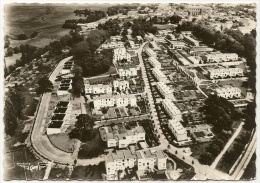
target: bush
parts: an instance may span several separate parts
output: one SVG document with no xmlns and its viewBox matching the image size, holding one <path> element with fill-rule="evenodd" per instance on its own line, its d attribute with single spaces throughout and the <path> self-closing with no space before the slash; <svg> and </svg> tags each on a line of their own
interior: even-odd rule
<svg viewBox="0 0 260 183">
<path fill-rule="evenodd" d="M 17 36 L 17 39 L 20 40 L 26 40 L 27 38 L 26 34 L 21 34 Z"/>
<path fill-rule="evenodd" d="M 38 34 L 38 32 L 34 31 L 36 32 L 33 32 L 30 36 L 30 38 L 35 38 Z"/>
</svg>

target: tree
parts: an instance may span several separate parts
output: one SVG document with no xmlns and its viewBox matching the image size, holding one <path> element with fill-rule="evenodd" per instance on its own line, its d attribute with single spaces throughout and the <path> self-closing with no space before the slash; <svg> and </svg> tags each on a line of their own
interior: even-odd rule
<svg viewBox="0 0 260 183">
<path fill-rule="evenodd" d="M 14 53 L 14 51 L 12 47 L 8 47 L 7 49 L 7 53 L 6 56 L 8 57 L 13 55 Z"/>
<path fill-rule="evenodd" d="M 256 127 L 255 119 L 256 113 L 255 108 L 256 110 L 256 103 L 254 102 L 250 102 L 247 107 L 245 113 L 246 117 L 245 115 L 245 123 L 244 128 L 250 130 Z"/>
<path fill-rule="evenodd" d="M 27 38 L 26 34 L 19 34 L 17 37 L 18 40 L 26 40 Z"/>
<path fill-rule="evenodd" d="M 87 114 L 81 114 L 75 118 L 77 119 L 77 120 L 75 124 L 75 128 L 79 131 L 79 140 L 82 140 L 83 136 L 83 135 L 87 135 L 87 131 L 88 132 L 93 129 L 94 123 L 94 119 Z"/>
<path fill-rule="evenodd" d="M 15 113 L 14 108 L 10 100 L 6 99 L 5 101 L 4 114 L 4 126 L 5 124 L 4 130 L 7 135 L 13 136 L 15 133 L 15 131 L 17 127 L 17 117 Z"/>
<path fill-rule="evenodd" d="M 83 80 L 82 76 L 78 75 L 75 75 L 72 80 L 72 84 L 73 94 L 76 96 L 80 96 L 84 91 L 84 78 Z"/>
<path fill-rule="evenodd" d="M 43 76 L 38 82 L 39 87 L 37 88 L 36 93 L 38 94 L 42 94 L 46 92 L 51 92 L 53 88 L 53 85 L 51 81 L 49 80 L 47 76 Z"/>
<path fill-rule="evenodd" d="M 76 65 L 74 65 L 71 72 L 76 76 L 81 76 L 82 74 L 82 68 L 80 66 Z"/>
<path fill-rule="evenodd" d="M 206 165 L 210 165 L 212 163 L 213 159 L 213 157 L 211 153 L 207 152 L 205 152 L 205 153 L 200 155 L 199 160 L 199 162 Z"/>
<path fill-rule="evenodd" d="M 13 47 L 15 48 L 13 49 L 15 54 L 19 53 L 21 51 L 20 48 L 21 47 L 15 46 L 17 47 Z"/>
</svg>

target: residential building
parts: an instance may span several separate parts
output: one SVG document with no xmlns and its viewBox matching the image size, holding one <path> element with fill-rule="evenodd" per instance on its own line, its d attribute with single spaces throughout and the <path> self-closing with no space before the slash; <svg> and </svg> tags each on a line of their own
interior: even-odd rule
<svg viewBox="0 0 260 183">
<path fill-rule="evenodd" d="M 118 36 L 111 36 L 110 39 L 112 41 L 121 41 L 122 40 L 122 36 L 116 35 Z"/>
<path fill-rule="evenodd" d="M 140 36 L 136 36 L 136 41 L 137 39 L 138 43 L 142 43 L 143 42 L 143 38 Z"/>
<path fill-rule="evenodd" d="M 118 147 L 119 149 L 128 147 L 131 144 L 136 144 L 139 142 L 145 142 L 145 132 L 142 126 L 139 126 L 133 129 L 129 130 L 126 129 L 124 125 L 120 124 L 118 125 L 114 125 L 113 127 L 109 126 L 107 127 L 100 127 L 99 129 L 102 140 L 106 142 L 107 146 L 107 148 L 113 148 Z"/>
<path fill-rule="evenodd" d="M 189 36 L 185 35 L 183 37 L 184 41 L 188 42 L 190 45 L 195 46 L 199 46 L 199 41 L 196 40 Z"/>
<path fill-rule="evenodd" d="M 183 49 L 181 48 L 185 47 L 185 43 L 181 41 L 173 40 L 173 41 L 166 39 L 164 40 L 166 40 L 168 44 L 170 49 Z"/>
<path fill-rule="evenodd" d="M 216 67 L 218 68 L 214 68 L 208 69 L 208 74 L 210 78 L 211 79 L 220 78 L 224 78 L 229 76 L 230 77 L 243 76 L 243 70 L 242 68 L 230 67 Z"/>
<path fill-rule="evenodd" d="M 168 80 L 167 81 L 167 77 L 160 69 L 156 68 L 153 68 L 152 71 L 153 74 L 156 79 L 160 82 L 167 82 Z"/>
<path fill-rule="evenodd" d="M 57 94 L 58 96 L 65 95 L 69 94 L 68 90 L 72 89 L 71 82 L 72 84 L 72 80 L 70 79 L 63 79 L 61 82 L 57 91 Z"/>
<path fill-rule="evenodd" d="M 117 95 L 112 95 L 106 94 L 108 95 L 103 95 L 94 97 L 93 101 L 94 107 L 94 109 L 98 110 L 99 109 L 103 107 L 109 107 L 118 106 L 116 107 L 124 106 L 128 106 L 128 105 L 132 106 L 136 106 L 136 99 L 135 95 L 123 95 L 125 94 Z"/>
<path fill-rule="evenodd" d="M 167 86 L 164 82 L 157 82 L 156 84 L 159 91 L 163 96 L 165 99 L 172 98 L 170 99 L 174 98 L 173 95 L 173 91 L 169 88 L 171 87 Z"/>
<path fill-rule="evenodd" d="M 80 23 L 76 25 L 81 26 L 82 30 L 84 31 L 92 29 L 96 29 L 97 28 L 99 23 L 97 22 L 90 22 L 92 23 L 80 24 Z"/>
<path fill-rule="evenodd" d="M 189 14 L 190 15 L 194 15 L 192 16 L 197 15 L 210 14 L 212 12 L 212 8 L 211 7 L 199 6 L 189 6 L 184 8 L 186 9 L 184 10 L 187 10 Z"/>
<path fill-rule="evenodd" d="M 165 110 L 170 117 L 170 118 L 176 120 L 180 120 L 178 121 L 182 120 L 181 112 L 177 106 L 169 99 L 165 99 L 163 100 L 162 101 L 162 105 Z"/>
<path fill-rule="evenodd" d="M 137 68 L 133 66 L 129 67 L 117 67 L 117 71 L 119 75 L 120 78 L 127 77 L 133 77 L 137 76 Z"/>
<path fill-rule="evenodd" d="M 99 84 L 95 85 L 85 84 L 85 93 L 88 94 L 110 94 L 112 93 L 112 89 L 111 85 L 107 85 Z"/>
<path fill-rule="evenodd" d="M 204 61 L 209 62 L 213 62 L 234 61 L 238 60 L 238 55 L 235 53 L 211 53 L 209 54 L 208 54 L 203 57 L 202 57 Z"/>
<path fill-rule="evenodd" d="M 161 69 L 161 63 L 155 58 L 157 57 L 149 57 L 148 60 L 151 65 L 155 68 Z"/>
<path fill-rule="evenodd" d="M 168 125 L 170 130 L 171 130 L 178 142 L 183 141 L 187 141 L 189 139 L 187 135 L 187 131 L 183 126 L 180 121 L 175 119 L 172 119 L 168 121 Z"/>
<path fill-rule="evenodd" d="M 161 49 L 157 44 L 155 41 L 151 41 L 149 44 L 151 48 L 152 47 L 153 50 L 161 50 Z"/>
<path fill-rule="evenodd" d="M 146 54 L 150 57 L 155 57 L 158 55 L 150 48 L 146 48 L 145 50 Z"/>
<path fill-rule="evenodd" d="M 241 96 L 241 92 L 240 88 L 231 86 L 232 85 L 223 85 L 225 86 L 216 89 L 216 92 L 219 97 L 222 97 L 228 99 L 236 98 L 240 98 Z"/>
<path fill-rule="evenodd" d="M 117 87 L 121 92 L 123 90 L 127 90 L 129 87 L 129 81 L 125 80 L 113 80 L 113 86 L 116 90 Z"/>
<path fill-rule="evenodd" d="M 126 48 L 117 48 L 115 49 L 114 50 L 113 62 L 116 63 L 118 61 L 122 61 L 120 60 L 126 59 L 128 63 L 131 59 L 131 55 L 126 51 Z"/>
</svg>

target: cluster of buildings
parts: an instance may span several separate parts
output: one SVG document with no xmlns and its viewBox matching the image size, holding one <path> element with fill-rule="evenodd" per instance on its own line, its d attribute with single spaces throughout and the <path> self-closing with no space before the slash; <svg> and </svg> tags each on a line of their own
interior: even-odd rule
<svg viewBox="0 0 260 183">
<path fill-rule="evenodd" d="M 188 141 L 189 139 L 189 137 L 187 135 L 187 131 L 183 126 L 181 123 L 182 119 L 182 115 L 181 112 L 177 106 L 169 99 L 166 99 L 162 100 L 162 105 L 165 110 L 170 117 L 172 119 L 168 121 L 168 124 L 169 128 L 172 132 L 178 142 L 184 141 Z"/>
<path fill-rule="evenodd" d="M 223 85 L 225 86 L 215 89 L 215 90 L 217 94 L 217 96 L 222 97 L 228 99 L 236 98 L 240 98 L 241 96 L 241 90 L 240 88 L 229 85 Z"/>
<path fill-rule="evenodd" d="M 65 79 L 64 77 L 61 81 L 61 82 L 57 91 L 57 95 L 59 96 L 63 95 L 67 95 L 69 93 L 68 90 L 72 89 L 72 84 L 71 86 L 72 80 L 73 79 L 67 78 Z"/>
<path fill-rule="evenodd" d="M 244 72 L 242 68 L 233 67 L 229 66 L 231 67 L 227 67 L 221 66 L 223 67 L 218 66 L 214 68 L 209 68 L 208 71 L 208 75 L 210 79 L 221 78 L 230 77 L 243 76 L 244 74 Z"/>
<path fill-rule="evenodd" d="M 59 101 L 56 105 L 54 109 L 53 113 L 51 117 L 50 122 L 47 128 L 47 133 L 48 135 L 53 134 L 61 133 L 62 132 L 62 128 L 69 122 L 70 118 L 70 111 L 72 106 L 71 106 L 70 102 L 66 101 Z"/>
<path fill-rule="evenodd" d="M 133 152 L 129 150 L 122 150 L 107 155 L 105 160 L 106 172 L 107 175 L 117 175 L 118 170 L 124 170 L 127 168 L 132 168 L 136 166 L 138 170 L 148 170 L 153 171 L 154 169 L 161 170 L 166 170 L 167 156 L 168 155 L 164 154 L 161 150 L 141 150 L 134 152 Z"/>
<path fill-rule="evenodd" d="M 129 130 L 126 129 L 124 125 L 116 125 L 112 127 L 110 126 L 104 127 L 100 127 L 99 129 L 102 140 L 106 142 L 107 148 L 119 148 L 119 149 L 123 148 L 127 148 L 130 144 L 134 144 L 135 145 L 138 143 L 144 142 L 145 144 L 145 132 L 142 126 L 139 126 L 133 129 Z"/>
</svg>

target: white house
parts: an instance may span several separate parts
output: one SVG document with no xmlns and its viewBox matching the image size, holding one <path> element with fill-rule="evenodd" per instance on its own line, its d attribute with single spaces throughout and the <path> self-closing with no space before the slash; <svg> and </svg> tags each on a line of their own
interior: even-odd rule
<svg viewBox="0 0 260 183">
<path fill-rule="evenodd" d="M 117 67 L 117 70 L 120 78 L 127 77 L 133 77 L 137 76 L 137 68 L 135 67 Z"/>
<path fill-rule="evenodd" d="M 129 81 L 125 80 L 113 80 L 113 86 L 116 90 L 117 87 L 121 92 L 123 90 L 127 90 L 129 87 Z"/>
<path fill-rule="evenodd" d="M 156 79 L 160 82 L 167 82 L 167 77 L 161 70 L 157 68 L 153 68 L 152 71 L 152 72 Z"/>
<path fill-rule="evenodd" d="M 168 124 L 169 128 L 172 132 L 176 138 L 178 142 L 181 141 L 185 141 L 189 139 L 187 135 L 187 131 L 180 122 L 179 120 L 172 119 L 168 121 Z"/>
<path fill-rule="evenodd" d="M 127 52 L 125 48 L 117 48 L 115 49 L 114 50 L 113 63 L 117 63 L 115 62 L 125 59 L 129 62 L 131 59 L 131 55 Z"/>
<path fill-rule="evenodd" d="M 169 99 L 165 99 L 163 100 L 162 101 L 162 105 L 165 110 L 167 113 L 171 118 L 172 119 L 182 120 L 181 112 L 177 106 Z"/>
<path fill-rule="evenodd" d="M 216 92 L 219 97 L 222 97 L 228 99 L 237 98 L 241 97 L 241 91 L 238 87 L 234 87 L 230 85 L 226 85 L 222 87 L 216 89 Z"/>
<path fill-rule="evenodd" d="M 151 65 L 155 68 L 161 69 L 161 63 L 155 58 L 157 57 L 149 57 L 148 60 Z"/>
<path fill-rule="evenodd" d="M 173 91 L 169 88 L 171 87 L 167 86 L 164 82 L 157 82 L 156 84 L 159 91 L 164 97 L 165 99 L 168 98 L 174 98 L 173 93 Z"/>
<path fill-rule="evenodd" d="M 85 93 L 88 94 L 110 94 L 112 93 L 112 89 L 111 85 L 107 85 L 99 84 L 95 85 L 85 84 Z"/>
</svg>

